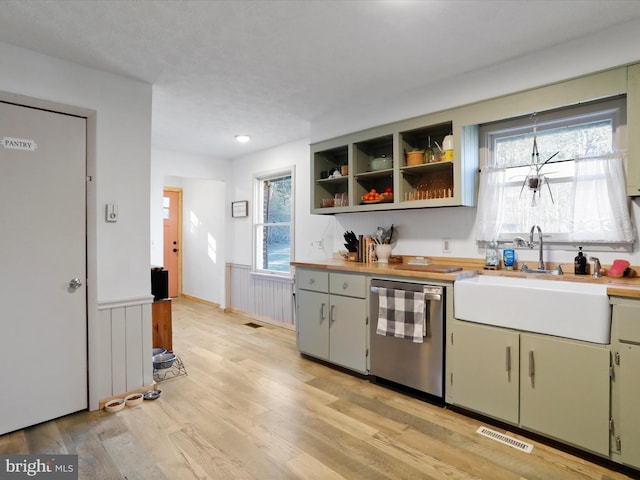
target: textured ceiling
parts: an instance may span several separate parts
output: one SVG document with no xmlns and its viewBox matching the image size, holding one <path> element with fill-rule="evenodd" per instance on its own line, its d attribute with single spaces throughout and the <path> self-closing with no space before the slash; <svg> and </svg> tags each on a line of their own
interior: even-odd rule
<svg viewBox="0 0 640 480">
<path fill-rule="evenodd" d="M 467 72 L 471 72 L 527 54 L 547 49 L 640 18 L 640 0 L 537 0 L 311 1 L 100 1 L 4 0 L 0 6 L 0 41 L 153 84 L 153 142 L 156 146 L 208 155 L 218 158 L 231 158 L 309 136 L 310 125 L 324 115 L 422 87 Z M 251 134 L 253 141 L 242 146 L 233 139 L 237 133 Z"/>
</svg>

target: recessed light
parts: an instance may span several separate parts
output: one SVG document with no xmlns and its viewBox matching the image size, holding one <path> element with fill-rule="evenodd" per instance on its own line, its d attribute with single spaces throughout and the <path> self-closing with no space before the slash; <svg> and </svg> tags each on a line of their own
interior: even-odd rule
<svg viewBox="0 0 640 480">
<path fill-rule="evenodd" d="M 245 143 L 249 141 L 251 137 L 249 135 L 241 134 L 235 136 L 236 140 L 241 143 Z"/>
</svg>

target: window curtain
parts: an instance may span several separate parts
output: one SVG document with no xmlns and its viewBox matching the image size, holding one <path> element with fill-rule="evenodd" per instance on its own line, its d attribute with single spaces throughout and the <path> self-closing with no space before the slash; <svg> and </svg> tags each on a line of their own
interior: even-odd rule
<svg viewBox="0 0 640 480">
<path fill-rule="evenodd" d="M 476 220 L 476 240 L 483 241 L 489 242 L 498 240 L 503 217 L 504 192 L 505 176 L 505 169 L 501 168 L 486 168 L 481 171 L 479 179 L 478 206 Z"/>
<path fill-rule="evenodd" d="M 572 200 L 571 211 L 572 225 L 570 237 L 573 242 L 598 242 L 629 243 L 634 241 L 635 233 L 629 215 L 629 207 L 626 192 L 623 164 L 623 154 L 618 153 L 588 158 L 576 158 L 575 163 L 575 179 L 572 190 Z"/>
</svg>

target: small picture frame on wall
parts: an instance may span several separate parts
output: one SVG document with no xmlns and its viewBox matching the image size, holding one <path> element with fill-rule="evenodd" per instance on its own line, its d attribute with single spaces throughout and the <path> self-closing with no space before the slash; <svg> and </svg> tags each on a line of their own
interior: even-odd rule
<svg viewBox="0 0 640 480">
<path fill-rule="evenodd" d="M 236 201 L 232 202 L 232 217 L 247 217 L 248 215 L 248 201 Z"/>
</svg>

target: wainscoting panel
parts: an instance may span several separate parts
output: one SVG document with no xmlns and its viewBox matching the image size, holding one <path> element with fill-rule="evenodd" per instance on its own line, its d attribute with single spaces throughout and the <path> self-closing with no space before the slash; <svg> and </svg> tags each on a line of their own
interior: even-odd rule
<svg viewBox="0 0 640 480">
<path fill-rule="evenodd" d="M 236 311 L 240 311 L 252 315 L 261 320 L 287 325 L 294 327 L 293 279 L 272 277 L 264 275 L 252 275 L 250 266 L 235 264 L 227 264 L 227 287 L 229 291 L 227 297 L 228 307 Z"/>
<path fill-rule="evenodd" d="M 95 361 L 100 365 L 100 378 L 91 378 L 90 382 L 96 382 L 98 399 L 102 399 L 118 395 L 153 384 L 153 367 L 151 359 L 152 339 L 151 304 L 153 297 L 148 297 L 104 303 L 98 306 L 98 318 L 99 344 L 93 346 L 98 351 L 98 356 Z"/>
</svg>

